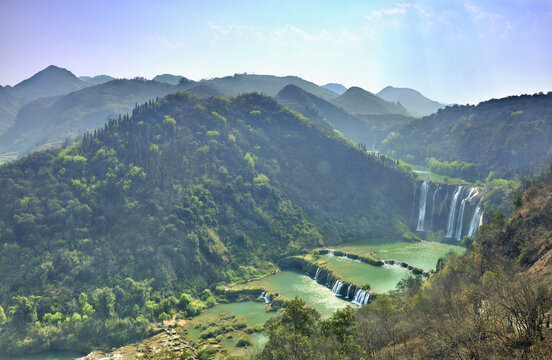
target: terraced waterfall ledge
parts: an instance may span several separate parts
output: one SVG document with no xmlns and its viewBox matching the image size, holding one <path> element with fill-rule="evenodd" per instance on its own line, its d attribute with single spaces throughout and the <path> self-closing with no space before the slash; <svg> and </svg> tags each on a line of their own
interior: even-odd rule
<svg viewBox="0 0 552 360">
<path fill-rule="evenodd" d="M 292 269 L 301 271 L 305 273 L 316 281 L 331 289 L 334 295 L 352 302 L 353 304 L 360 305 L 368 304 L 370 300 L 376 298 L 377 294 L 369 289 L 363 289 L 361 285 L 352 283 L 339 278 L 330 270 L 322 266 L 320 266 L 300 256 L 292 256 L 280 260 L 279 265 L 282 269 Z"/>
</svg>

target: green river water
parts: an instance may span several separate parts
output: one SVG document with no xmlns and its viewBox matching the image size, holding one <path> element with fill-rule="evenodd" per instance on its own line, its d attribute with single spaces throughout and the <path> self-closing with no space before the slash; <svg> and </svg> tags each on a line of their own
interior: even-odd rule
<svg viewBox="0 0 552 360">
<path fill-rule="evenodd" d="M 368 241 L 358 242 L 336 246 L 334 250 L 340 250 L 347 253 L 353 253 L 359 255 L 367 255 L 373 253 L 383 260 L 399 260 L 424 270 L 434 270 L 436 266 L 438 259 L 452 252 L 458 255 L 462 255 L 466 249 L 457 241 L 442 242 L 432 241 L 410 242 L 382 240 L 366 240 Z"/>
<path fill-rule="evenodd" d="M 73 360 L 85 356 L 85 354 L 75 353 L 77 352 L 61 351 L 56 351 L 52 352 L 42 353 L 30 355 L 16 356 L 4 356 L 0 355 L 0 360 Z"/>
</svg>

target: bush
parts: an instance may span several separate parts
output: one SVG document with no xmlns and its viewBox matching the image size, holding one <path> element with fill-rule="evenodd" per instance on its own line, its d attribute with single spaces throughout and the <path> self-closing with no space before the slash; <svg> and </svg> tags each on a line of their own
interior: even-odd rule
<svg viewBox="0 0 552 360">
<path fill-rule="evenodd" d="M 247 347 L 252 345 L 251 341 L 247 338 L 244 337 L 239 339 L 236 345 L 236 347 Z"/>
</svg>

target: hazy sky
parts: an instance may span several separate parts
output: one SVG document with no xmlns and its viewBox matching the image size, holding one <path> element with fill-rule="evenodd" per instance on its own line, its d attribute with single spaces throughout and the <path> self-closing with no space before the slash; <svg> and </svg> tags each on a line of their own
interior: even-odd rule
<svg viewBox="0 0 552 360">
<path fill-rule="evenodd" d="M 348 86 L 357 85 L 375 93 L 387 85 L 415 88 L 430 98 L 449 103 L 473 103 L 493 97 L 552 90 L 552 0 L 436 1 L 255 1 L 251 0 L 213 1 L 142 1 L 102 0 L 86 1 L 0 0 L 0 85 L 13 85 L 51 64 L 66 68 L 78 76 L 108 74 L 116 77 L 153 76 L 162 73 L 180 74 L 195 80 L 244 72 L 257 74 L 296 75 L 319 84 L 338 82 Z"/>
</svg>

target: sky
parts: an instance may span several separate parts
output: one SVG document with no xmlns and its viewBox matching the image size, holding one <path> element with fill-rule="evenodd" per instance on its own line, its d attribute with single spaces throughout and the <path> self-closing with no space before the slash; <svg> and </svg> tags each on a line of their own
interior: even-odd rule
<svg viewBox="0 0 552 360">
<path fill-rule="evenodd" d="M 165 73 L 178 74 L 194 80 L 244 73 L 298 76 L 321 85 L 333 82 L 377 92 L 387 85 L 414 88 L 428 97 L 445 103 L 474 104 L 487 99 L 527 93 L 552 91 L 552 0 L 406 1 L 351 1 L 297 0 L 293 1 L 249 0 L 216 1 L 72 0 L 0 0 L 0 85 L 14 85 L 52 64 L 69 70 L 78 76 L 106 74 L 116 77 L 154 76 Z"/>
</svg>

